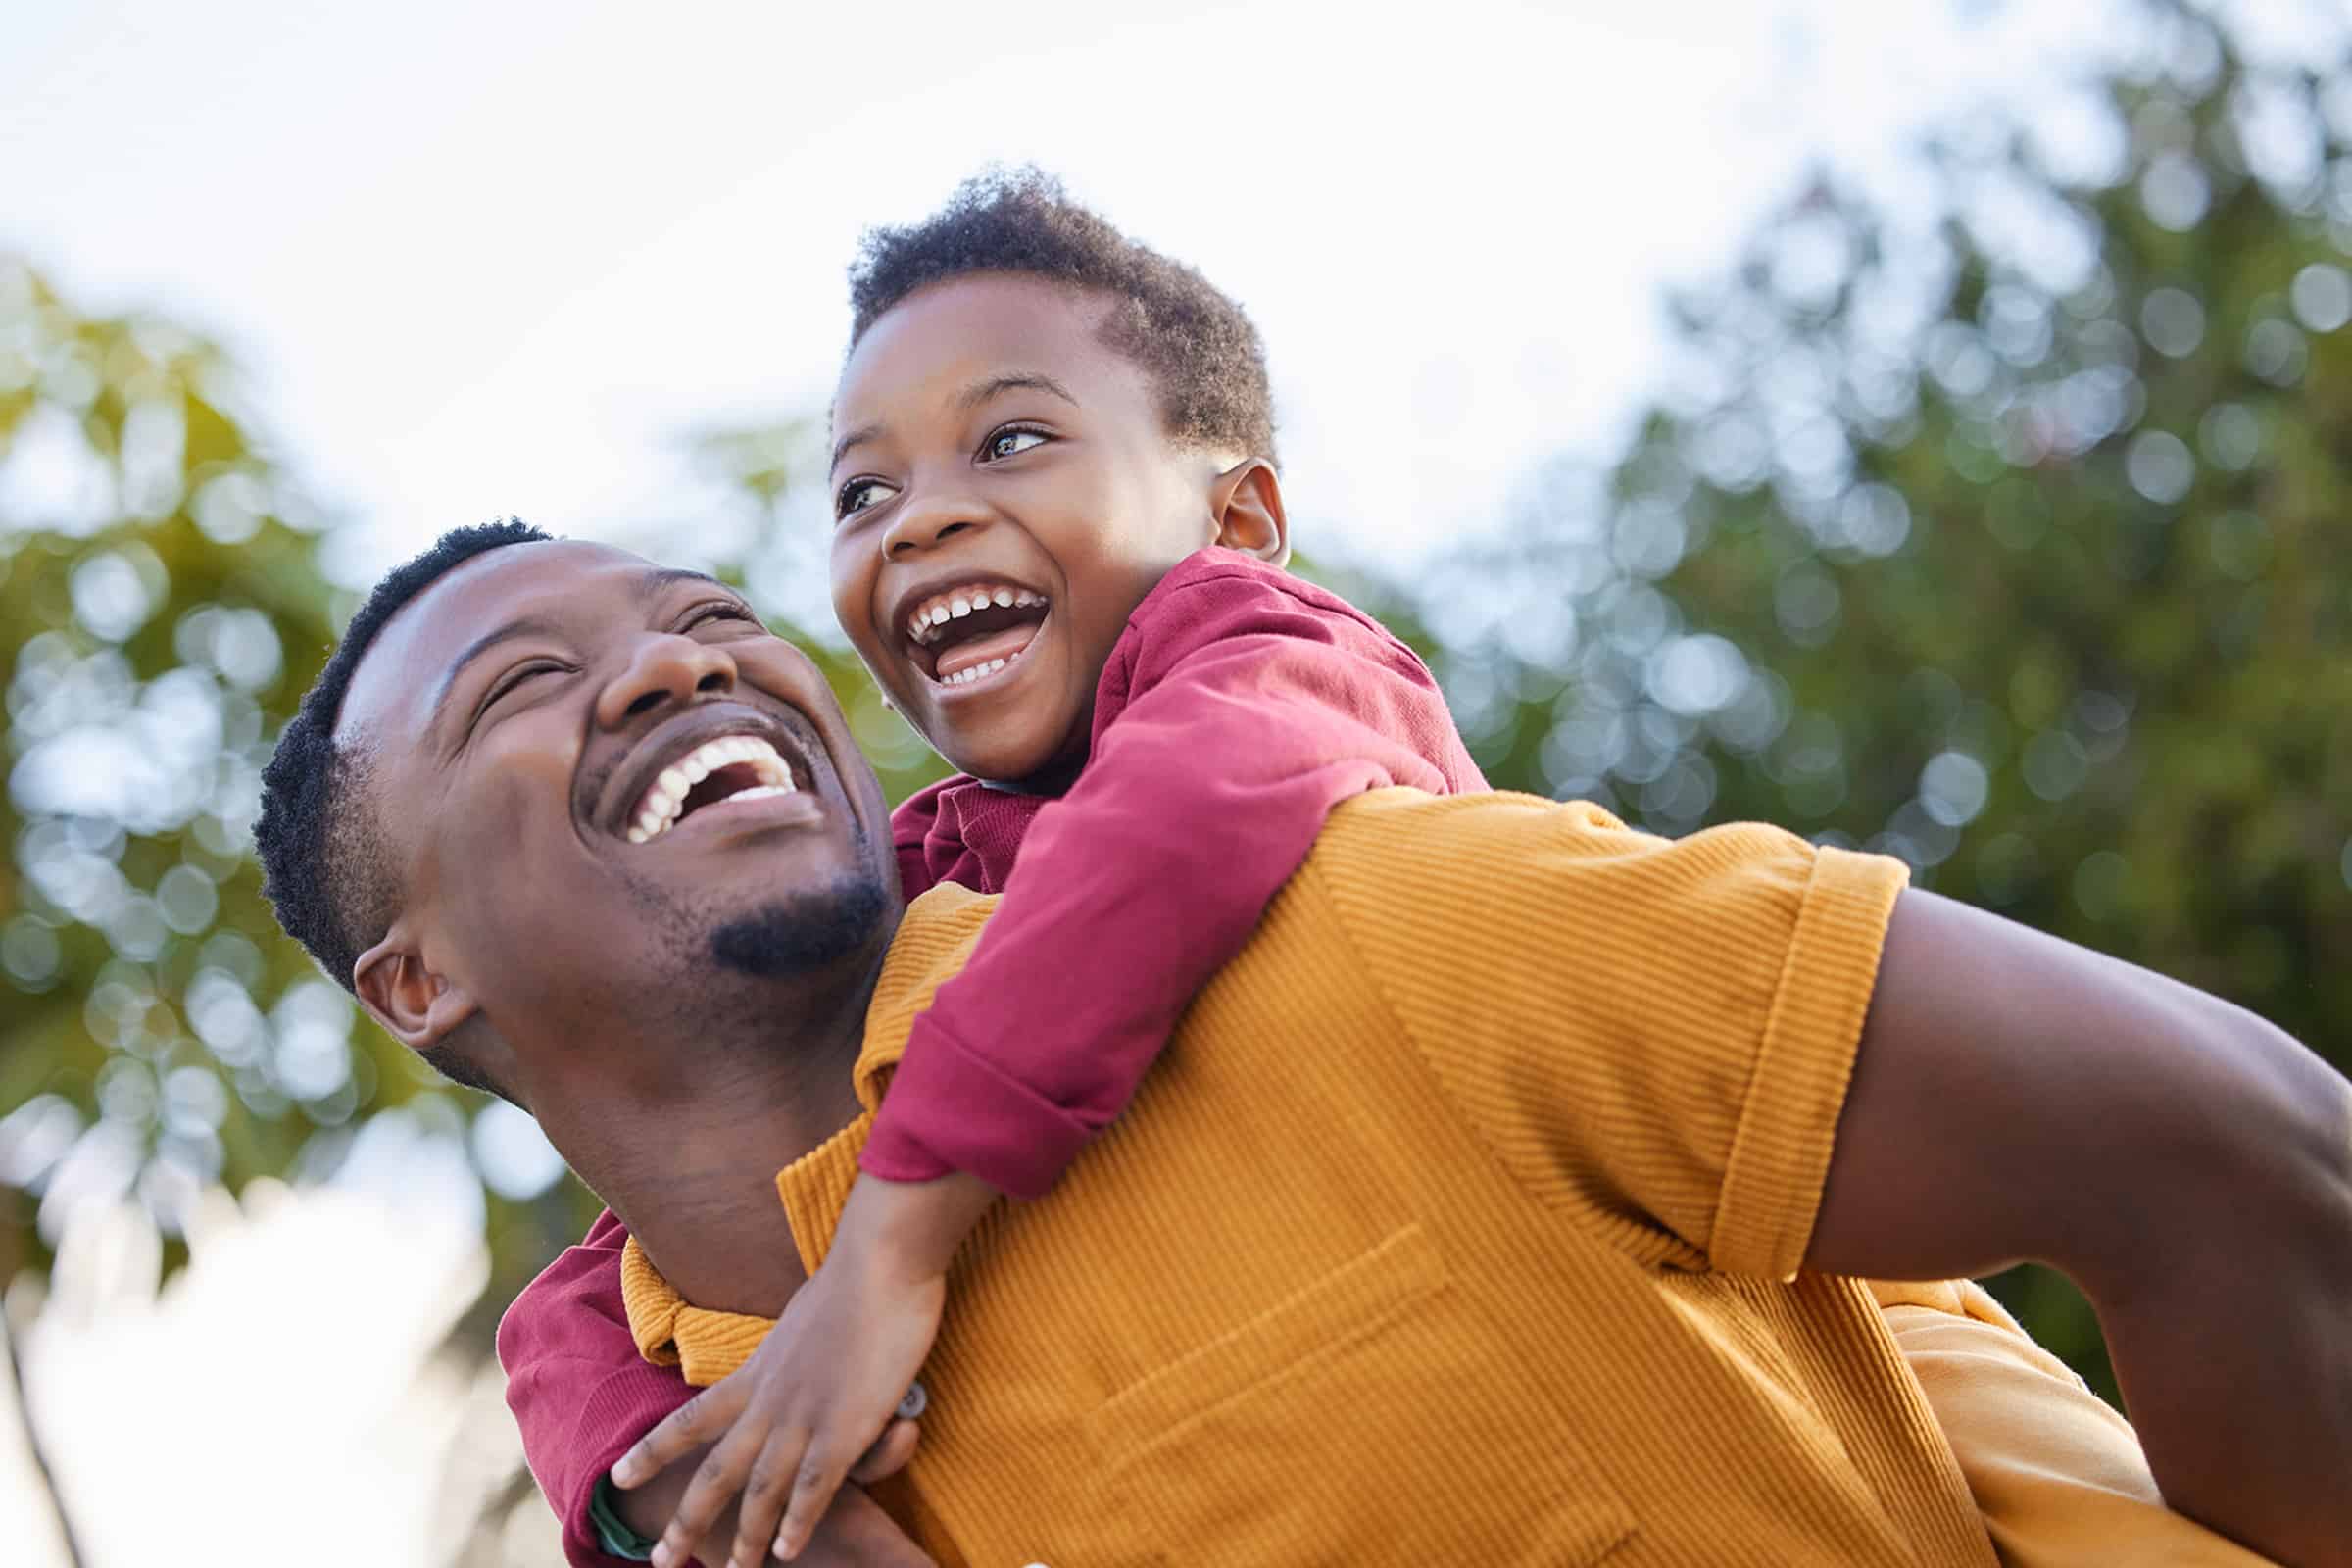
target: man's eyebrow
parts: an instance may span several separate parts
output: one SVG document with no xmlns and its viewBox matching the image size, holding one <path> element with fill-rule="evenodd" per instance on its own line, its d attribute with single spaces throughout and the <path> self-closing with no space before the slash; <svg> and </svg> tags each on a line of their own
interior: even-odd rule
<svg viewBox="0 0 2352 1568">
<path fill-rule="evenodd" d="M 956 396 L 956 407 L 967 413 L 1005 391 L 1022 389 L 1042 391 L 1077 407 L 1079 401 L 1055 379 L 1041 372 L 1022 371 L 1001 374 L 976 381 Z M 885 428 L 879 423 L 870 423 L 845 434 L 833 447 L 828 470 L 838 466 L 842 458 L 851 448 L 880 436 Z"/>
<path fill-rule="evenodd" d="M 454 686 L 471 663 L 503 643 L 528 636 L 558 637 L 559 631 L 554 622 L 538 615 L 523 615 L 509 621 L 478 637 L 461 652 L 446 670 L 434 692 L 428 728 L 437 729 L 444 720 L 443 709 Z"/>
<path fill-rule="evenodd" d="M 649 602 L 657 598 L 666 589 L 680 582 L 697 582 L 724 589 L 731 595 L 735 590 L 707 572 L 688 568 L 658 568 L 642 574 L 638 582 L 637 592 L 641 602 Z"/>
</svg>

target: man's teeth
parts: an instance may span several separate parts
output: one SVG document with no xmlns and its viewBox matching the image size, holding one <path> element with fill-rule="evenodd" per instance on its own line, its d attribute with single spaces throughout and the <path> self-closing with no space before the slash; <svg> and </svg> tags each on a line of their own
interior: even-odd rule
<svg viewBox="0 0 2352 1568">
<path fill-rule="evenodd" d="M 1047 603 L 1045 597 L 1030 590 L 1003 585 L 984 585 L 974 584 L 933 597 L 916 608 L 907 621 L 909 638 L 919 643 L 928 642 L 930 632 L 950 620 L 966 616 L 976 609 L 995 607 L 1033 606 Z"/>
<path fill-rule="evenodd" d="M 1004 668 L 1009 661 L 1004 658 L 998 658 L 940 678 L 938 684 L 945 686 L 955 686 L 968 683 Z"/>
<path fill-rule="evenodd" d="M 643 844 L 668 830 L 680 818 L 686 794 L 719 768 L 737 764 L 749 764 L 760 782 L 725 797 L 732 801 L 749 801 L 793 793 L 796 789 L 788 766 L 768 741 L 747 736 L 728 736 L 704 743 L 663 769 L 642 800 L 626 836 L 632 844 Z"/>
</svg>

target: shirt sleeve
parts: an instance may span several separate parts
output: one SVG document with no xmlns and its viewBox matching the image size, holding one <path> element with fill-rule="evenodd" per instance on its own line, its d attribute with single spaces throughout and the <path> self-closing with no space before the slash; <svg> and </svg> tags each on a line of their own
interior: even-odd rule
<svg viewBox="0 0 2352 1568">
<path fill-rule="evenodd" d="M 2036 1344 L 1982 1288 L 1967 1280 L 1917 1284 L 1870 1282 L 1882 1314 L 1951 1449 L 2006 1568 L 2051 1568 L 2090 1562 L 2126 1563 L 2153 1568 L 2257 1568 L 2265 1559 L 2166 1507 L 2141 1446 L 2128 1420 L 2098 1397 L 2068 1366 Z"/>
<path fill-rule="evenodd" d="M 1581 1212 L 1647 1262 L 1788 1279 L 1798 1270 L 1808 1244 L 1891 907 L 1908 874 L 1901 861 L 1818 847 L 1773 827 L 1736 823 L 1670 841 L 1629 829 L 1597 806 L 1498 795 L 1439 802 L 1388 796 L 1349 809 L 1348 833 L 1329 835 L 1311 869 L 1348 931 L 1369 984 L 1379 986 L 1446 1095 L 1498 1159 L 1543 1200 Z"/>
<path fill-rule="evenodd" d="M 916 1021 L 860 1163 L 890 1180 L 924 1180 L 960 1168 L 1020 1197 L 1043 1194 L 1088 1142 L 1121 1111 L 1192 996 L 1246 943 L 1265 906 L 1305 857 L 1334 803 L 1371 788 L 1404 783 L 1435 792 L 1480 785 L 1430 674 L 1409 650 L 1363 615 L 1314 591 L 1293 592 L 1260 569 L 1204 574 L 1148 601 L 1122 643 L 1098 702 L 1115 705 L 1075 786 L 1036 814 L 998 911 L 968 964 Z"/>
<path fill-rule="evenodd" d="M 605 1551 L 593 1505 L 598 1485 L 625 1450 L 694 1394 L 674 1367 L 656 1367 L 640 1357 L 623 1310 L 619 1272 L 620 1247 L 627 1234 L 609 1213 L 600 1219 L 585 1243 L 567 1250 L 521 1293 L 501 1320 L 496 1347 L 507 1377 L 507 1400 L 519 1428 L 527 1464 L 560 1520 L 565 1558 L 575 1568 L 618 1568 L 629 1560 Z"/>
</svg>

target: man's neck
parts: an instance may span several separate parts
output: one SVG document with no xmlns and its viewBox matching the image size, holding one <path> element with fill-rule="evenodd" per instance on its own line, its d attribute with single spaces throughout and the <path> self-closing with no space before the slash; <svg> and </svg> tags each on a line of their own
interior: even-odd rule
<svg viewBox="0 0 2352 1568">
<path fill-rule="evenodd" d="M 880 967 L 879 956 L 860 983 L 819 1008 L 771 1011 L 767 1036 L 736 1042 L 740 1048 L 675 1054 L 691 1062 L 691 1082 L 647 1102 L 625 1126 L 614 1125 L 611 1104 L 581 1107 L 587 1114 L 565 1118 L 579 1137 L 559 1140 L 582 1175 L 630 1229 L 657 1267 L 685 1299 L 704 1308 L 775 1316 L 807 1276 L 775 1187 L 775 1174 L 839 1133 L 861 1112 L 853 1081 L 866 1011 Z"/>
</svg>

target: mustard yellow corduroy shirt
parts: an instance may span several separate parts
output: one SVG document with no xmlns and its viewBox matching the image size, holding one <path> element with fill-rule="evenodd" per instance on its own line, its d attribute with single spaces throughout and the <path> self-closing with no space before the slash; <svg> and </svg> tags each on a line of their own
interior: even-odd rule
<svg viewBox="0 0 2352 1568">
<path fill-rule="evenodd" d="M 1444 799 L 1385 791 L 1343 806 L 1244 954 L 1200 996 L 1131 1108 L 1045 1200 L 996 1209 L 959 1256 L 934 1354 L 922 1449 L 891 1502 L 942 1562 L 980 1565 L 1446 1563 L 1575 1565 L 1993 1564 L 1972 1496 L 1864 1284 L 1800 1272 L 1900 865 L 1743 825 L 1668 842 L 1630 831 L 1598 808 L 1499 794 Z M 993 900 L 942 886 L 909 908 L 876 994 L 857 1077 L 870 1116 L 914 1015 L 975 943 Z M 740 1363 L 768 1324 L 685 1307 L 632 1249 L 623 1285 L 639 1344 L 706 1384 Z M 779 1194 L 807 1266 L 818 1266 L 856 1170 L 864 1117 L 778 1176 Z"/>
</svg>

